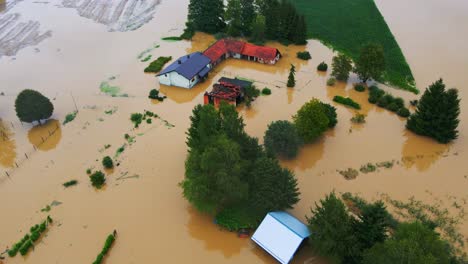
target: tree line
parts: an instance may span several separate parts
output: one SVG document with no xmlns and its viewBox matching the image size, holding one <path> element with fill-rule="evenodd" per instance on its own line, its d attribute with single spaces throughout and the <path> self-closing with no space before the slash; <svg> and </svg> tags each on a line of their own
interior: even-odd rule
<svg viewBox="0 0 468 264">
<path fill-rule="evenodd" d="M 211 34 L 223 33 L 233 37 L 244 37 L 248 38 L 255 43 L 262 43 L 266 40 L 276 40 L 286 44 L 295 43 L 293 44 L 302 45 L 306 44 L 307 35 L 307 29 L 305 17 L 299 14 L 293 4 L 286 0 L 228 0 L 226 7 L 223 0 L 191 0 L 188 9 L 188 16 L 185 30 L 181 37 L 189 40 L 197 30 Z"/>
</svg>

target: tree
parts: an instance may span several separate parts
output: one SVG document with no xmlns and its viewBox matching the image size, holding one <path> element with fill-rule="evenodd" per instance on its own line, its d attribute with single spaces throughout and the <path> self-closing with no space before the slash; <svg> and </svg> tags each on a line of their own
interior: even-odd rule
<svg viewBox="0 0 468 264">
<path fill-rule="evenodd" d="M 252 25 L 256 18 L 256 13 L 254 4 L 254 0 L 240 0 L 241 8 L 241 26 L 242 30 L 241 30 L 244 35 L 250 35 L 252 31 Z"/>
<path fill-rule="evenodd" d="M 39 92 L 34 90 L 26 89 L 21 92 L 17 97 L 15 102 L 15 106 L 17 117 L 23 122 L 31 123 L 35 121 L 41 122 L 41 120 L 48 119 L 53 114 L 54 107 L 50 100 Z"/>
<path fill-rule="evenodd" d="M 330 122 L 320 101 L 316 99 L 313 99 L 302 106 L 297 113 L 293 118 L 295 125 L 299 134 L 306 143 L 312 142 L 318 138 L 328 127 Z"/>
<path fill-rule="evenodd" d="M 354 228 L 354 232 L 358 239 L 359 245 L 362 250 L 370 248 L 377 243 L 384 242 L 387 237 L 387 232 L 389 228 L 389 214 L 383 202 L 379 201 L 373 204 L 369 204 L 363 207 L 358 221 L 355 221 Z"/>
<path fill-rule="evenodd" d="M 295 66 L 291 64 L 290 72 L 288 77 L 287 86 L 288 87 L 294 87 L 295 85 Z"/>
<path fill-rule="evenodd" d="M 292 158 L 296 157 L 300 147 L 302 144 L 302 140 L 298 134 L 295 125 L 288 121 L 276 121 L 271 123 L 270 123 L 264 137 L 264 144 L 267 152 L 272 154 L 287 158 Z"/>
<path fill-rule="evenodd" d="M 105 168 L 110 169 L 114 167 L 114 165 L 112 159 L 108 156 L 107 156 L 103 158 L 102 163 Z"/>
<path fill-rule="evenodd" d="M 242 10 L 241 1 L 239 0 L 229 0 L 227 6 L 227 7 L 225 15 L 225 19 L 227 22 L 227 34 L 231 36 L 236 37 L 240 35 L 243 28 L 242 21 L 243 23 L 242 16 L 243 15 Z"/>
<path fill-rule="evenodd" d="M 253 210 L 261 219 L 268 212 L 288 209 L 292 209 L 295 204 L 299 201 L 299 190 L 297 186 L 297 182 L 292 172 L 286 169 L 281 168 L 276 159 L 266 157 L 262 157 L 257 160 L 253 169 L 250 174 L 250 180 L 249 189 L 250 187 L 249 203 Z"/>
<path fill-rule="evenodd" d="M 321 102 L 321 104 L 328 119 L 329 120 L 328 127 L 331 128 L 335 127 L 338 121 L 337 118 L 336 108 L 329 104 L 328 104 Z"/>
<path fill-rule="evenodd" d="M 295 29 L 293 40 L 296 45 L 303 45 L 307 44 L 307 27 L 306 23 L 305 18 L 302 14 L 297 20 L 296 24 Z"/>
<path fill-rule="evenodd" d="M 247 183 L 241 180 L 243 172 L 242 162 L 239 145 L 228 138 L 224 133 L 216 136 L 210 140 L 204 151 L 194 150 L 190 152 L 185 165 L 186 169 L 185 178 L 181 184 L 184 196 L 200 211 L 209 212 L 213 213 L 227 206 L 238 203 L 247 198 L 248 192 L 248 187 Z"/>
<path fill-rule="evenodd" d="M 393 237 L 382 243 L 378 243 L 365 253 L 363 261 L 364 264 L 378 263 L 381 264 L 401 263 L 422 264 L 446 264 L 450 263 L 450 251 L 446 242 L 440 239 L 440 235 L 433 230 L 419 222 L 413 222 L 411 223 L 401 223 L 398 227 Z"/>
<path fill-rule="evenodd" d="M 90 176 L 90 180 L 93 186 L 98 189 L 102 188 L 102 187 L 105 183 L 106 179 L 105 178 L 104 172 L 103 174 L 101 171 L 96 171 Z"/>
<path fill-rule="evenodd" d="M 356 238 L 353 233 L 352 224 L 352 219 L 347 212 L 345 206 L 341 200 L 337 198 L 334 192 L 333 192 L 326 196 L 324 200 L 320 199 L 320 204 L 316 204 L 316 208 L 311 211 L 312 216 L 307 218 L 309 229 L 313 235 L 310 237 L 310 241 L 314 248 L 320 255 L 329 257 L 338 263 L 351 263 L 350 256 L 355 256 L 358 249 Z"/>
<path fill-rule="evenodd" d="M 253 42 L 258 43 L 263 43 L 265 40 L 265 17 L 262 15 L 257 15 L 254 22 L 253 21 L 251 38 Z"/>
<path fill-rule="evenodd" d="M 331 75 L 340 81 L 347 81 L 349 77 L 349 74 L 352 69 L 352 66 L 351 61 L 347 56 L 343 54 L 339 54 L 338 56 L 334 56 L 332 62 L 332 71 Z"/>
<path fill-rule="evenodd" d="M 457 89 L 450 89 L 446 90 L 442 79 L 440 79 L 428 87 L 419 101 L 415 113 L 410 116 L 407 122 L 406 127 L 417 134 L 433 138 L 441 143 L 448 143 L 458 137 L 458 132 L 457 128 L 459 123 L 460 105 L 459 107 L 460 101 Z"/>
<path fill-rule="evenodd" d="M 224 18 L 224 4 L 223 0 L 190 0 L 188 14 L 188 24 L 186 24 L 189 32 L 200 31 L 212 34 L 218 33 L 224 29 L 225 25 L 223 18 Z"/>
<path fill-rule="evenodd" d="M 356 66 L 354 70 L 358 75 L 361 80 L 365 83 L 370 79 L 378 80 L 382 77 L 383 71 L 384 73 L 386 67 L 383 46 L 376 44 L 370 44 L 363 47 L 356 63 Z"/>
</svg>

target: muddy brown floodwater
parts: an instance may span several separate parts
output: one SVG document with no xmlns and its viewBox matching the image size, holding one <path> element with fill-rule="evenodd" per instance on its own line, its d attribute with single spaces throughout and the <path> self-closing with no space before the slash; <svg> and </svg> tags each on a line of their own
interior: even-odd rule
<svg viewBox="0 0 468 264">
<path fill-rule="evenodd" d="M 267 125 L 274 120 L 289 120 L 302 104 L 314 97 L 330 103 L 335 95 L 350 96 L 364 106 L 360 112 L 368 116 L 364 125 L 353 125 L 349 120 L 357 111 L 336 104 L 339 120 L 337 127 L 327 133 L 318 141 L 303 148 L 297 159 L 281 163 L 295 172 L 301 191 L 301 200 L 291 212 L 303 221 L 316 201 L 331 191 L 357 193 L 367 199 L 377 199 L 386 194 L 393 199 L 406 200 L 412 197 L 430 204 L 441 201 L 451 213 L 453 200 L 466 212 L 468 195 L 467 138 L 468 93 L 467 84 L 468 53 L 462 52 L 468 45 L 468 2 L 461 0 L 376 1 L 402 48 L 414 73 L 419 88 L 423 89 L 438 78 L 443 77 L 448 86 L 459 88 L 462 99 L 460 137 L 449 145 L 442 145 L 404 130 L 405 121 L 394 114 L 367 103 L 367 94 L 353 91 L 351 83 L 326 86 L 327 75 L 316 72 L 317 64 L 324 61 L 330 64 L 334 52 L 313 39 L 304 47 L 268 44 L 279 48 L 284 56 L 277 65 L 273 66 L 229 59 L 219 65 L 207 81 L 191 90 L 159 86 L 154 75 L 142 73 L 147 64 L 141 61 L 143 55 L 180 57 L 188 52 L 204 49 L 215 40 L 206 34 L 197 34 L 192 42 L 164 42 L 160 37 L 180 34 L 185 26 L 187 0 L 162 1 L 154 7 L 154 14 L 136 30 L 125 32 L 109 32 L 109 24 L 94 21 L 96 12 L 77 8 L 64 8 L 61 0 L 53 0 L 45 3 L 26 1 L 7 1 L 0 17 L 19 13 L 24 21 L 37 21 L 42 31 L 54 32 L 49 38 L 18 50 L 15 57 L 6 54 L 0 58 L 0 196 L 2 204 L 0 252 L 20 239 L 29 226 L 37 223 L 49 214 L 56 220 L 47 234 L 28 256 L 8 259 L 4 263 L 54 263 L 79 264 L 92 262 L 100 250 L 107 235 L 117 228 L 118 238 L 107 259 L 107 263 L 276 263 L 272 258 L 248 239 L 238 239 L 235 234 L 219 230 L 210 217 L 196 212 L 183 198 L 178 184 L 183 178 L 186 153 L 185 132 L 189 126 L 189 117 L 194 106 L 203 102 L 203 92 L 222 76 L 251 78 L 259 88 L 269 87 L 273 95 L 259 97 L 249 109 L 242 107 L 238 109 L 245 119 L 246 131 L 262 140 Z M 51 121 L 42 127 L 21 124 L 15 116 L 14 99 L 23 88 L 37 89 L 51 99 L 56 109 Z M 101 170 L 101 158 L 107 155 L 112 156 L 119 165 L 107 178 L 107 186 L 101 190 L 91 188 L 86 169 Z M 358 168 L 367 162 L 393 161 L 396 166 L 373 173 L 361 174 L 354 180 L 346 180 L 337 171 L 349 168 Z M 129 118 L 131 113 L 141 112 L 146 109 L 157 113 L 161 118 L 134 130 Z M 293 263 L 327 263 L 311 254 L 307 247 L 299 252 Z M 297 87 L 288 90 L 285 84 L 291 62 L 297 66 Z M 119 88 L 119 93 L 129 97 L 110 97 L 99 90 L 102 81 Z M 163 103 L 154 103 L 146 97 L 154 87 L 169 97 Z M 311 52 L 312 60 L 306 62 L 297 60 L 295 54 L 303 49 Z M 388 91 L 409 100 L 419 97 L 406 92 L 384 87 Z M 65 116 L 75 110 L 74 100 L 79 111 L 74 121 L 62 126 Z M 39 210 L 54 201 L 63 203 L 45 214 Z M 465 217 L 457 227 L 467 239 L 468 225 Z M 61 184 L 72 179 L 78 180 L 78 186 L 64 189 Z M 106 12 L 113 13 L 119 1 L 108 1 Z M 131 143 L 124 138 L 125 133 L 135 138 Z M 71 5 L 83 1 L 65 1 Z"/>
</svg>

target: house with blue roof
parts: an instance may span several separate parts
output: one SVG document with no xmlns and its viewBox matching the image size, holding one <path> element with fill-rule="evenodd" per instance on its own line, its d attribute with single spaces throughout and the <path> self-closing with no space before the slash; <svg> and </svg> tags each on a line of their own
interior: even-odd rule
<svg viewBox="0 0 468 264">
<path fill-rule="evenodd" d="M 210 66 L 211 59 L 199 52 L 195 52 L 179 58 L 167 67 L 157 75 L 159 79 L 159 83 L 164 85 L 181 87 L 189 89 L 196 85 L 199 82 L 207 77 L 211 69 L 211 64 Z"/>
<path fill-rule="evenodd" d="M 251 239 L 281 263 L 285 264 L 291 261 L 295 253 L 303 241 L 311 235 L 307 226 L 293 216 L 286 212 L 269 212 L 261 223 L 253 235 Z"/>
</svg>

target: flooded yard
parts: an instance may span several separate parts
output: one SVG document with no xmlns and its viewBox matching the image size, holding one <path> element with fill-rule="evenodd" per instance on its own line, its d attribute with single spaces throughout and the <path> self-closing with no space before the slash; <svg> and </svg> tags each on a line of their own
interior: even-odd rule
<svg viewBox="0 0 468 264">
<path fill-rule="evenodd" d="M 149 62 L 141 62 L 141 55 L 178 57 L 194 51 L 202 51 L 216 40 L 211 36 L 198 33 L 192 41 L 167 42 L 160 38 L 181 34 L 186 20 L 188 0 L 146 1 L 147 6 L 134 6 L 131 13 L 123 1 L 90 1 L 107 15 L 86 10 L 81 0 L 39 1 L 0 0 L 0 201 L 3 201 L 0 230 L 0 253 L 21 238 L 30 226 L 50 215 L 56 220 L 47 234 L 27 257 L 8 258 L 3 263 L 89 263 L 94 260 L 108 234 L 116 229 L 119 235 L 106 263 L 276 263 L 273 259 L 249 240 L 237 238 L 236 234 L 223 231 L 213 224 L 213 219 L 194 210 L 183 197 L 178 183 L 183 179 L 186 154 L 186 131 L 190 124 L 189 117 L 194 106 L 203 103 L 203 92 L 221 77 L 241 77 L 254 80 L 257 88 L 269 87 L 273 94 L 259 97 L 249 109 L 242 106 L 238 108 L 245 120 L 247 132 L 261 141 L 268 124 L 276 120 L 289 120 L 303 104 L 313 97 L 330 103 L 335 95 L 349 96 L 362 105 L 361 113 L 367 115 L 366 124 L 356 125 L 349 120 L 357 111 L 334 103 L 338 114 L 338 125 L 316 142 L 305 146 L 296 159 L 280 163 L 296 173 L 302 198 L 291 213 L 303 221 L 313 205 L 331 191 L 356 193 L 369 200 L 390 198 L 405 201 L 411 197 L 429 204 L 438 204 L 460 219 L 458 227 L 467 245 L 468 229 L 468 168 L 465 164 L 468 157 L 468 95 L 467 84 L 468 54 L 463 50 L 468 44 L 468 2 L 461 0 L 376 1 L 408 60 L 420 91 L 442 76 L 448 87 L 458 87 L 461 97 L 460 136 L 448 146 L 416 135 L 405 129 L 405 120 L 390 112 L 367 102 L 367 93 L 356 92 L 351 85 L 358 80 L 353 74 L 348 83 L 327 87 L 328 74 L 317 73 L 316 66 L 323 60 L 330 65 L 333 51 L 313 39 L 305 46 L 285 46 L 275 43 L 267 43 L 279 49 L 283 56 L 275 66 L 230 59 L 219 64 L 206 81 L 190 90 L 159 85 L 154 75 L 142 73 Z M 20 123 L 15 113 L 14 102 L 18 93 L 25 88 L 37 90 L 50 98 L 55 107 L 52 120 L 40 127 Z M 107 185 L 101 191 L 92 188 L 85 170 L 101 168 L 101 159 L 108 154 L 119 164 L 107 177 Z M 366 174 L 361 172 L 355 180 L 346 180 L 338 171 L 393 160 L 393 167 Z M 145 110 L 154 111 L 161 117 L 134 130 L 129 115 Z M 293 263 L 327 263 L 309 252 L 307 248 L 300 251 Z M 291 62 L 296 66 L 296 88 L 285 88 Z M 406 103 L 419 96 L 380 85 L 388 92 L 404 98 Z M 149 91 L 155 88 L 168 97 L 163 103 L 147 99 Z M 119 90 L 114 98 L 99 90 L 103 81 Z M 309 50 L 313 58 L 308 61 L 297 60 L 296 52 Z M 64 125 L 65 116 L 78 109 L 76 120 Z M 54 200 L 62 203 L 47 212 L 40 211 Z M 78 180 L 78 185 L 65 189 L 61 184 L 72 179 Z M 11 30 L 24 31 L 24 37 L 13 34 Z M 131 143 L 125 137 L 125 133 L 135 138 Z M 138 16 L 138 28 L 131 22 Z M 17 28 L 20 22 L 27 30 Z"/>
</svg>

